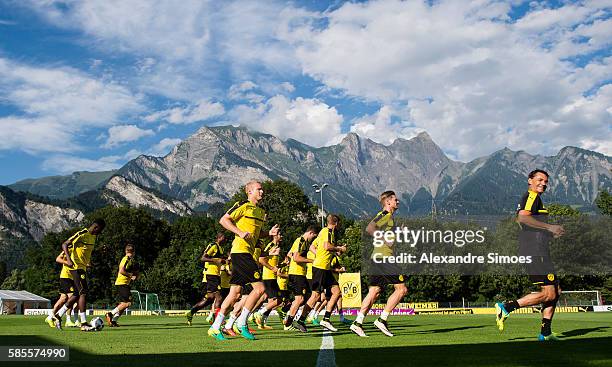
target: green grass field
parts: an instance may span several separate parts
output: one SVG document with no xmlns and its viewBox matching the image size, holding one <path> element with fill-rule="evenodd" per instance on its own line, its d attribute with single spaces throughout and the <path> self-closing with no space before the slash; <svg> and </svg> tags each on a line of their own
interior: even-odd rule
<svg viewBox="0 0 612 367">
<path fill-rule="evenodd" d="M 552 328 L 563 340 L 557 343 L 540 343 L 535 338 L 539 332 L 539 315 L 512 315 L 503 334 L 498 333 L 492 315 L 413 316 L 390 318 L 390 325 L 396 336 L 389 339 L 372 326 L 373 317 L 366 318 L 368 338 L 360 338 L 335 321 L 340 330 L 333 334 L 335 362 L 339 366 L 356 366 L 381 367 L 406 365 L 421 366 L 564 366 L 612 366 L 612 314 L 602 313 L 557 314 Z M 181 317 L 122 317 L 120 328 L 105 328 L 100 332 L 81 332 L 75 329 L 56 330 L 48 327 L 42 317 L 0 316 L 0 345 L 70 345 L 70 365 L 95 366 L 226 366 L 315 366 L 322 340 L 322 330 L 313 327 L 308 334 L 283 331 L 276 317 L 271 317 L 274 330 L 257 332 L 257 341 L 248 341 L 241 338 L 220 342 L 206 336 L 207 326 L 203 317 L 194 317 L 194 325 L 189 328 Z M 10 364 L 2 362 L 2 366 L 17 365 L 44 365 L 40 363 L 25 362 Z"/>
</svg>

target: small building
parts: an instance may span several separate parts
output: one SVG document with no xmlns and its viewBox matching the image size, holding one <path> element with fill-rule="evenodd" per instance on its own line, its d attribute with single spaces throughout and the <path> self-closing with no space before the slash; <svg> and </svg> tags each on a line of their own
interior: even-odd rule
<svg viewBox="0 0 612 367">
<path fill-rule="evenodd" d="M 47 309 L 51 308 L 51 302 L 50 300 L 32 293 L 25 291 L 0 290 L 0 314 L 4 315 L 9 314 L 23 314 L 25 309 Z"/>
</svg>

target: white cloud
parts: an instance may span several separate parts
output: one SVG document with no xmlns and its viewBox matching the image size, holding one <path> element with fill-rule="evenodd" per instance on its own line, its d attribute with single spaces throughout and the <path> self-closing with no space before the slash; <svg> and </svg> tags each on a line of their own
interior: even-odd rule
<svg viewBox="0 0 612 367">
<path fill-rule="evenodd" d="M 0 58 L 0 99 L 18 109 L 13 115 L 0 117 L 0 124 L 7 128 L 0 129 L 0 149 L 19 149 L 30 152 L 45 151 L 65 152 L 80 149 L 80 144 L 75 141 L 75 135 L 88 128 L 109 126 L 118 122 L 122 117 L 142 110 L 141 97 L 133 94 L 126 87 L 107 81 L 97 80 L 79 71 L 69 68 L 56 68 L 34 67 Z"/>
<path fill-rule="evenodd" d="M 122 165 L 113 157 L 104 157 L 97 160 L 65 155 L 54 155 L 49 158 L 45 159 L 42 164 L 43 169 L 54 173 L 67 174 L 78 171 L 89 171 L 93 172 L 98 171 L 104 171 L 116 169 Z"/>
<path fill-rule="evenodd" d="M 164 156 L 169 153 L 171 149 L 182 141 L 181 139 L 177 138 L 164 138 L 158 143 L 149 149 L 147 154 L 155 156 Z"/>
<path fill-rule="evenodd" d="M 508 18 L 509 5 L 500 6 L 498 2 L 457 0 L 427 2 L 389 0 L 363 3 L 348 2 L 336 9 L 323 13 L 302 15 L 293 19 L 280 35 L 296 47 L 296 54 L 304 73 L 323 83 L 322 91 L 380 103 L 384 106 L 407 106 L 393 109 L 392 117 L 384 115 L 384 107 L 377 114 L 355 120 L 351 130 L 359 131 L 385 143 L 409 128 L 426 130 L 443 148 L 457 152 L 458 157 L 465 160 L 489 153 L 504 146 L 548 154 L 565 145 L 575 145 L 583 139 L 599 136 L 600 141 L 611 142 L 607 100 L 601 88 L 612 72 L 609 60 L 598 57 L 589 60 L 595 51 L 609 55 L 609 19 L 603 19 L 606 5 L 593 2 L 567 4 L 555 9 L 534 8 L 515 23 Z M 589 114 L 568 114 L 563 111 L 576 103 L 588 105 Z M 578 66 L 565 59 L 569 55 L 586 55 L 587 65 Z M 593 92 L 598 98 L 583 97 Z M 378 125 L 388 131 L 376 131 Z M 538 136 L 537 143 L 533 143 L 533 136 Z"/>
<path fill-rule="evenodd" d="M 405 121 L 393 121 L 393 117 L 398 117 L 398 115 L 391 106 L 385 105 L 372 115 L 367 115 L 356 119 L 351 123 L 350 131 L 356 133 L 361 136 L 369 138 L 377 142 L 385 144 L 391 144 L 395 139 L 400 138 L 409 139 L 417 135 L 423 129 L 415 128 Z"/>
<path fill-rule="evenodd" d="M 200 121 L 205 121 L 215 117 L 221 116 L 225 113 L 225 109 L 221 103 L 203 99 L 192 105 L 184 107 L 175 107 L 170 109 L 158 111 L 143 118 L 146 122 L 165 121 L 174 124 L 188 124 Z"/>
<path fill-rule="evenodd" d="M 118 126 L 114 126 L 108 129 L 108 138 L 106 142 L 103 146 L 107 148 L 112 148 L 126 142 L 134 141 L 146 136 L 151 136 L 155 134 L 152 130 L 148 129 L 142 129 L 134 125 L 120 125 Z"/>
<path fill-rule="evenodd" d="M 341 133 L 340 129 L 343 118 L 336 109 L 316 99 L 310 99 L 299 97 L 292 100 L 282 95 L 277 95 L 264 102 L 254 105 L 238 105 L 227 113 L 231 122 L 247 126 L 256 130 L 272 134 L 282 139 L 292 138 L 314 146 L 323 146 L 334 142 Z"/>
</svg>

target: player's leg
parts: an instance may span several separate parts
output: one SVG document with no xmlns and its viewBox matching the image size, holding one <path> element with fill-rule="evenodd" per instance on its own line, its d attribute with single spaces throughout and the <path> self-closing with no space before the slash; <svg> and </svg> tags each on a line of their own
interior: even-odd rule
<svg viewBox="0 0 612 367">
<path fill-rule="evenodd" d="M 366 316 L 377 299 L 379 298 L 382 287 L 377 285 L 373 285 L 372 282 L 373 277 L 370 277 L 370 281 L 371 285 L 368 289 L 368 293 L 362 302 L 361 308 L 357 315 L 355 321 L 351 324 L 350 330 L 362 337 L 367 337 L 364 331 L 362 326 Z"/>
<path fill-rule="evenodd" d="M 237 326 L 242 336 L 248 339 L 253 340 L 254 338 L 253 334 L 248 330 L 247 322 L 247 318 L 254 308 L 260 299 L 264 291 L 264 287 L 263 282 L 259 281 L 251 283 L 253 289 L 246 298 L 243 307 L 237 320 L 236 321 Z"/>
<path fill-rule="evenodd" d="M 51 328 L 56 327 L 56 323 L 55 322 L 58 318 L 57 312 L 64 306 L 67 301 L 69 297 L 68 295 L 64 293 L 60 293 L 60 296 L 54 305 L 53 309 L 50 311 L 45 321 Z M 60 322 L 61 324 L 61 319 Z"/>
<path fill-rule="evenodd" d="M 378 319 L 373 324 L 386 335 L 390 337 L 395 336 L 389 331 L 387 321 L 388 317 L 393 310 L 401 301 L 408 291 L 406 286 L 403 282 L 394 284 L 394 291 L 389 298 L 383 311 Z"/>
<path fill-rule="evenodd" d="M 119 325 L 117 322 L 118 318 L 123 314 L 124 310 L 128 308 L 131 304 L 132 300 L 131 291 L 131 287 L 128 285 L 116 285 L 118 295 L 118 299 L 119 303 L 114 309 L 106 314 L 106 320 L 110 327 L 118 327 Z"/>
<path fill-rule="evenodd" d="M 542 288 L 546 288 L 547 300 L 543 303 L 542 312 L 542 316 L 541 331 L 538 337 L 539 341 L 555 341 L 559 339 L 552 332 L 551 327 L 556 307 L 561 291 L 559 285 L 548 285 Z"/>
<path fill-rule="evenodd" d="M 333 284 L 329 279 L 330 276 L 333 280 L 333 276 L 330 271 L 327 277 L 329 285 L 327 285 L 331 291 L 331 295 L 328 300 L 325 313 L 323 319 L 320 323 L 321 326 L 334 332 L 338 330 L 331 324 L 330 319 L 333 310 L 336 306 L 336 304 L 341 294 L 338 284 Z"/>
<path fill-rule="evenodd" d="M 229 293 L 222 303 L 219 311 L 212 326 L 208 329 L 208 335 L 214 337 L 219 340 L 225 339 L 221 331 L 221 325 L 225 318 L 225 314 L 234 304 L 240 296 L 242 286 L 233 284 L 230 287 Z"/>
</svg>

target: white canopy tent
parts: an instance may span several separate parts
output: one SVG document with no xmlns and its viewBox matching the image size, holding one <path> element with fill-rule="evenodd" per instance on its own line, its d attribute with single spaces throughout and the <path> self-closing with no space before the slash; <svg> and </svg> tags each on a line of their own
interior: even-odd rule
<svg viewBox="0 0 612 367">
<path fill-rule="evenodd" d="M 50 308 L 52 304 L 50 300 L 32 293 L 25 291 L 0 290 L 0 314 L 23 314 L 25 308 Z"/>
</svg>

